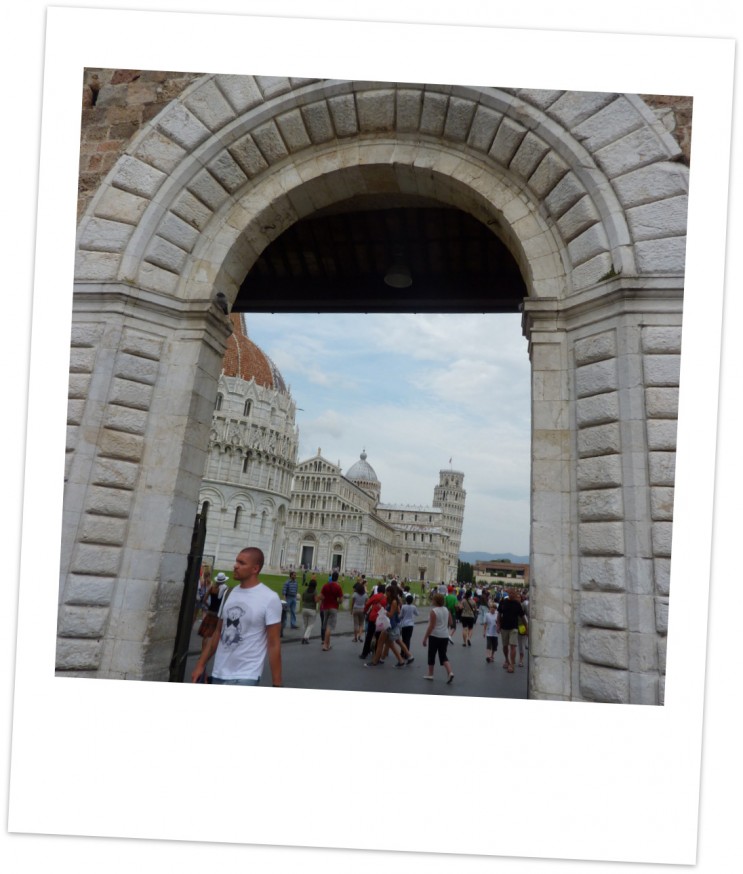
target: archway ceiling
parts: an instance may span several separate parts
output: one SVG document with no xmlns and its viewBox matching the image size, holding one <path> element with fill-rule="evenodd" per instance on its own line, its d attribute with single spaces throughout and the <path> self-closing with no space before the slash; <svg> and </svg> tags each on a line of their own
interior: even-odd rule
<svg viewBox="0 0 743 874">
<path fill-rule="evenodd" d="M 245 278 L 233 307 L 234 312 L 516 312 L 527 291 L 516 262 L 504 244 L 488 227 L 464 211 L 417 197 L 367 197 L 326 208 L 296 222 L 269 245 Z M 400 255 L 409 267 L 414 282 L 406 289 L 391 288 L 383 282 L 387 269 Z"/>
</svg>

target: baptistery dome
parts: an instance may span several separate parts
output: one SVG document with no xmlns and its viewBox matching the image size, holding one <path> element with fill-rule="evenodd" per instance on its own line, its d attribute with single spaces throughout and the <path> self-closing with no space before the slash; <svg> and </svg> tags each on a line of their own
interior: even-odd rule
<svg viewBox="0 0 743 874">
<path fill-rule="evenodd" d="M 223 371 L 225 376 L 238 377 L 248 382 L 254 378 L 257 384 L 286 394 L 287 388 L 282 376 L 275 364 L 271 360 L 259 347 L 250 340 L 245 329 L 241 315 L 232 313 L 229 317 L 233 327 L 233 333 L 228 341 L 223 363 Z"/>
</svg>

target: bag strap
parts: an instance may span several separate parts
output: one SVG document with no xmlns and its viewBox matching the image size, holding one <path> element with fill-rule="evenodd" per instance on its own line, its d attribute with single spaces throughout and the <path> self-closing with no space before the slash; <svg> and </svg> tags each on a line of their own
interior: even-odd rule
<svg viewBox="0 0 743 874">
<path fill-rule="evenodd" d="M 234 589 L 228 586 L 225 592 L 221 601 L 219 612 L 220 618 L 224 613 L 225 606 L 229 596 Z"/>
</svg>

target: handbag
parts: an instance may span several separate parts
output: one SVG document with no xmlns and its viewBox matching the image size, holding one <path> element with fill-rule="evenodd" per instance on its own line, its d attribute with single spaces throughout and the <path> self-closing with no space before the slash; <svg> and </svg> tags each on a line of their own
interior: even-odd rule
<svg viewBox="0 0 743 874">
<path fill-rule="evenodd" d="M 520 635 L 525 635 L 527 630 L 525 625 L 523 623 L 519 623 L 518 627 L 518 631 Z"/>
<path fill-rule="evenodd" d="M 218 622 L 218 616 L 214 613 L 207 613 L 202 620 L 198 630 L 198 635 L 206 638 L 211 637 L 216 629 Z"/>
<path fill-rule="evenodd" d="M 384 609 L 380 609 L 376 619 L 375 626 L 376 630 L 380 632 L 387 630 L 391 624 L 386 612 Z"/>
</svg>

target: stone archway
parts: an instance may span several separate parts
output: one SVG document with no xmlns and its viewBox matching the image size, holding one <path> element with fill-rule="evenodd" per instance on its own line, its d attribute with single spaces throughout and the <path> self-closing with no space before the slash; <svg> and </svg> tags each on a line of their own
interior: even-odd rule
<svg viewBox="0 0 743 874">
<path fill-rule="evenodd" d="M 529 693 L 536 698 L 662 703 L 683 282 L 687 179 L 680 148 L 639 96 L 209 76 L 199 79 L 140 132 L 95 194 L 79 226 L 71 356 L 70 421 L 60 596 L 58 671 L 78 675 L 162 679 L 166 674 L 222 350 L 230 328 L 212 299 L 220 290 L 234 303 L 245 276 L 265 248 L 287 228 L 318 210 L 368 192 L 414 194 L 463 210 L 489 226 L 509 248 L 525 280 L 524 322 L 532 365 L 532 667 Z"/>
</svg>

